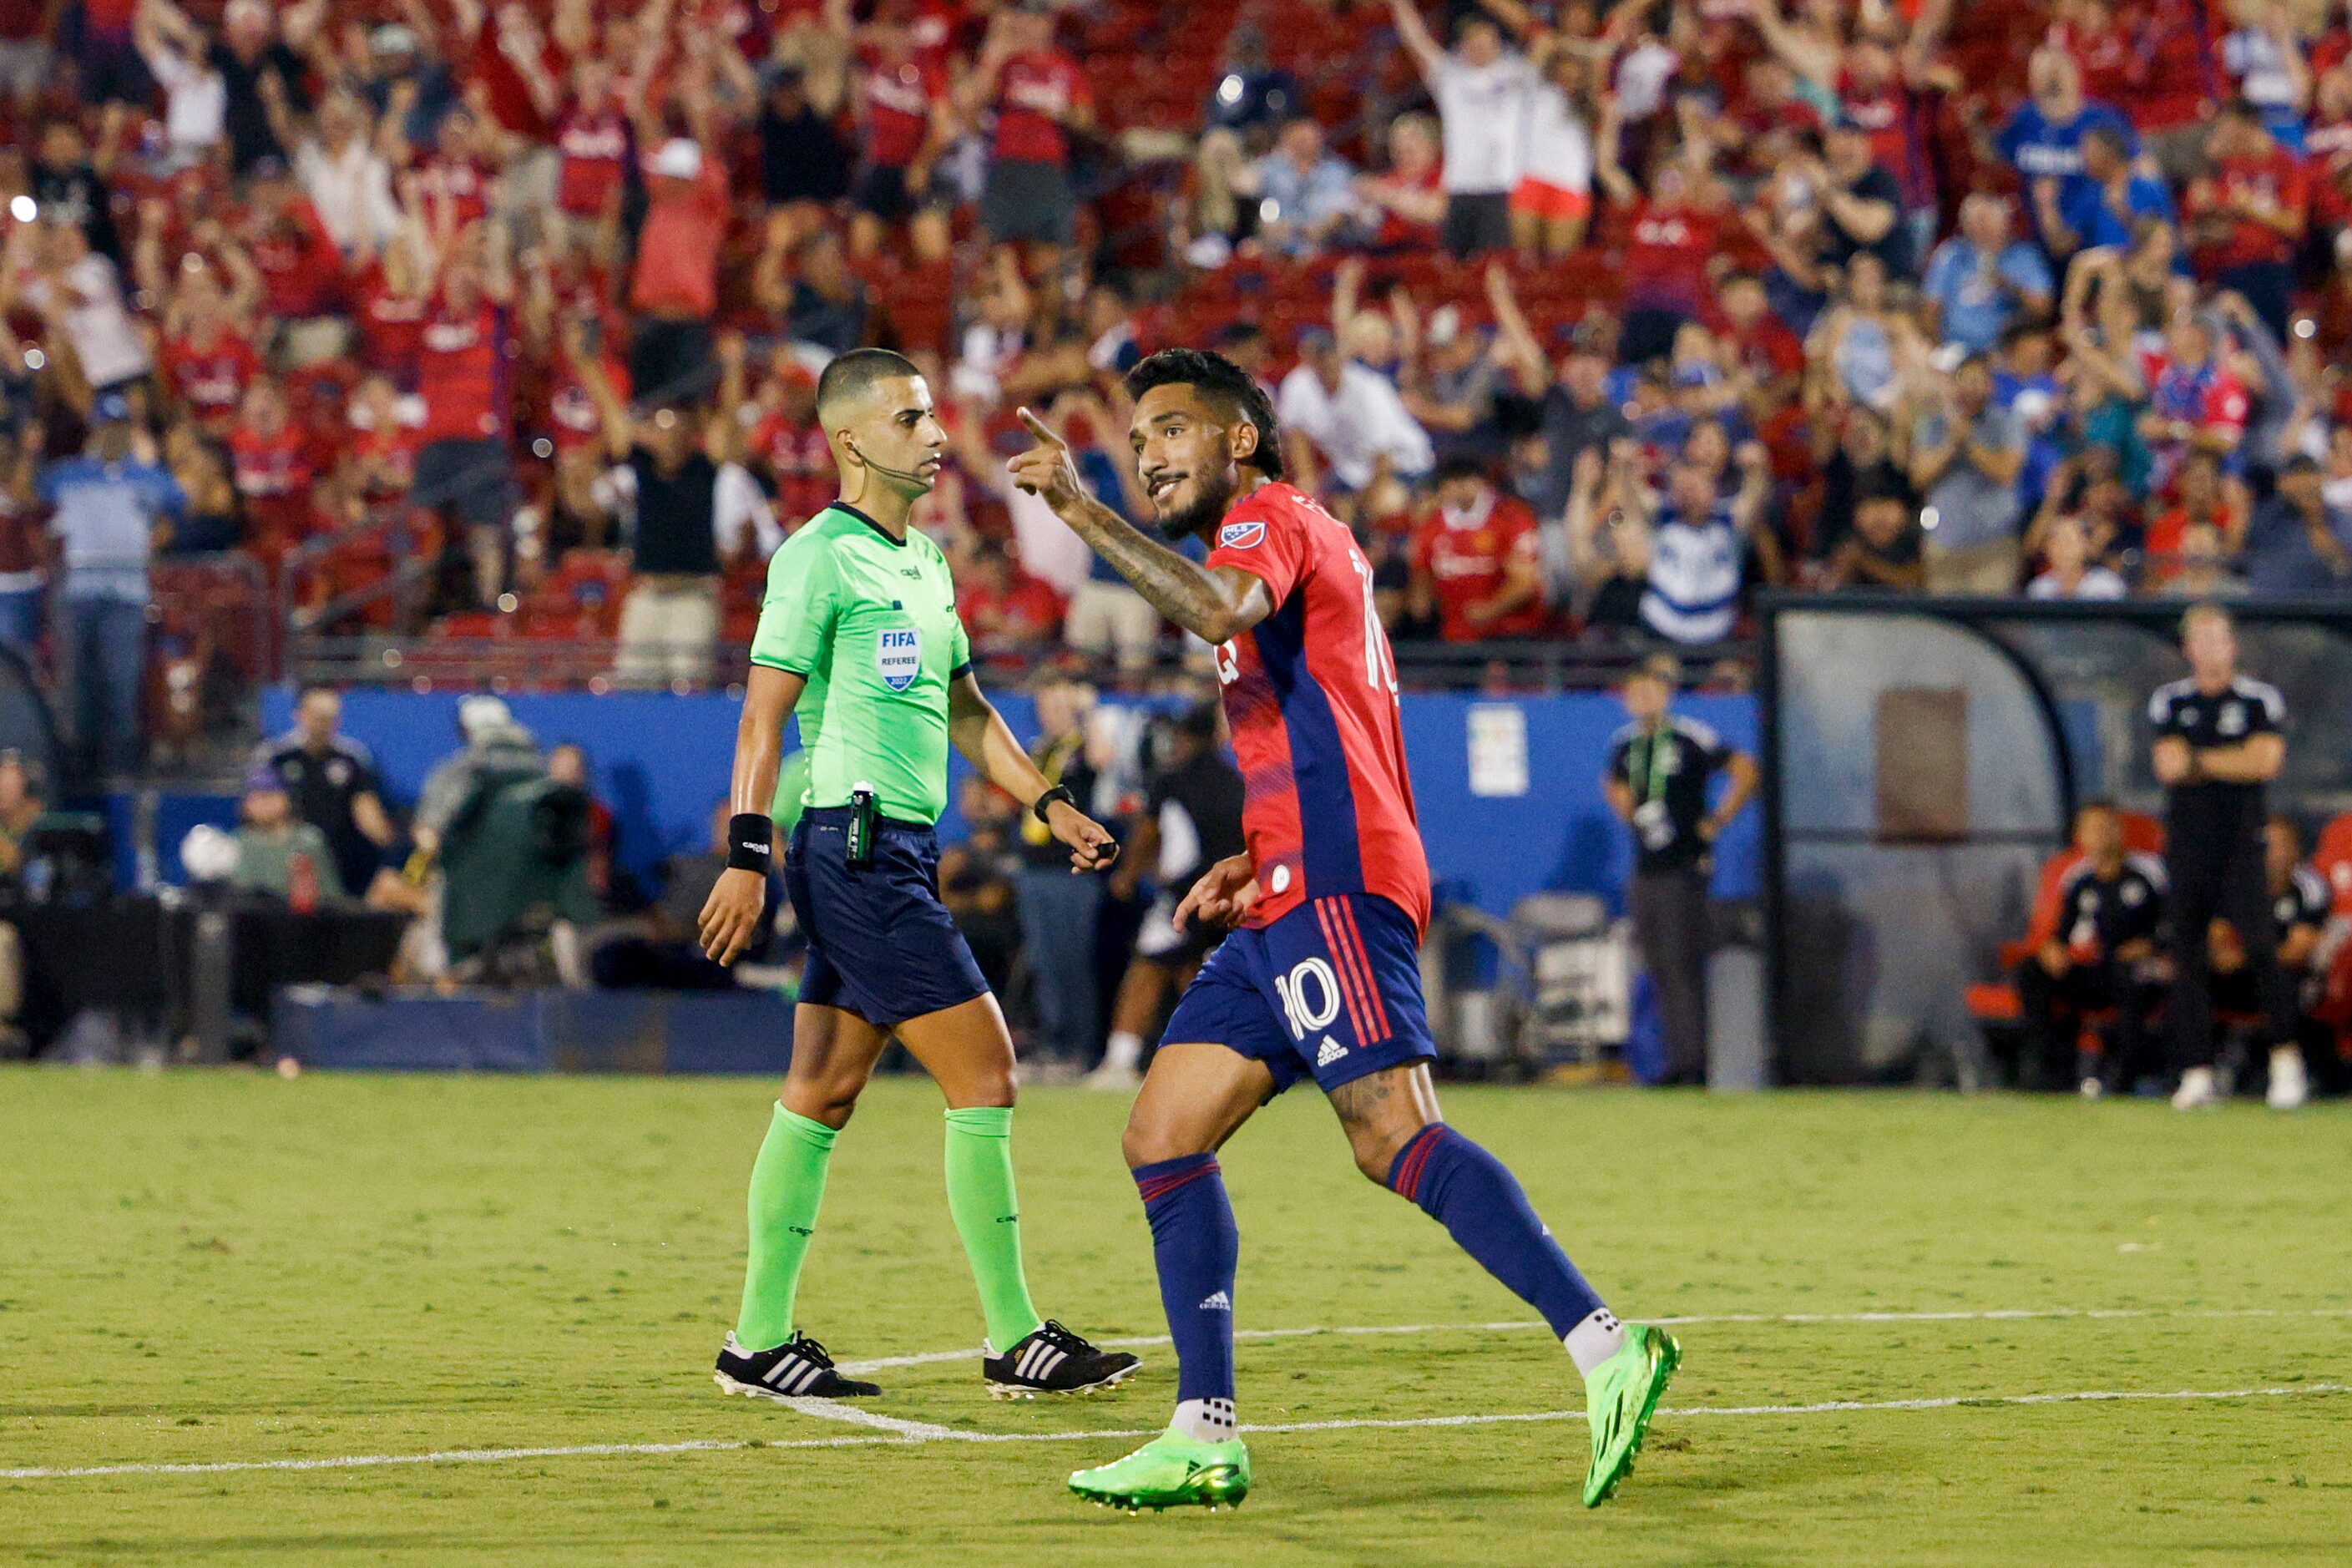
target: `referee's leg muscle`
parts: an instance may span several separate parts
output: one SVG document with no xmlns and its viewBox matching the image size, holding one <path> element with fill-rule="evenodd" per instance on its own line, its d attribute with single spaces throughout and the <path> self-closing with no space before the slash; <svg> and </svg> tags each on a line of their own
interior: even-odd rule
<svg viewBox="0 0 2352 1568">
<path fill-rule="evenodd" d="M 896 1035 L 938 1084 L 950 1110 L 1013 1106 L 1015 1099 L 1013 1047 L 994 994 L 984 993 L 961 1004 L 909 1019 L 897 1026 Z"/>
<path fill-rule="evenodd" d="M 845 1009 L 803 1003 L 796 1006 L 793 1056 L 780 1102 L 790 1111 L 838 1131 L 846 1123 L 888 1037 L 887 1032 Z"/>
</svg>

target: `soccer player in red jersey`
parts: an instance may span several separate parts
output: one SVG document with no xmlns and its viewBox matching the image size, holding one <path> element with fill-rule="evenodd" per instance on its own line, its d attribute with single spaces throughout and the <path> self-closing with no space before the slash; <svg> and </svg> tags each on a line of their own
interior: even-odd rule
<svg viewBox="0 0 2352 1568">
<path fill-rule="evenodd" d="M 1013 483 L 1042 499 L 1167 617 L 1211 643 L 1244 788 L 1244 854 L 1216 864 L 1197 881 L 1175 916 L 1236 927 L 1204 964 L 1174 1012 L 1130 1117 L 1123 1146 L 1150 1216 L 1164 1307 L 1180 1359 L 1179 1405 L 1169 1430 L 1132 1456 L 1071 1477 L 1073 1490 L 1106 1505 L 1154 1507 L 1237 1502 L 1249 1488 L 1249 1461 L 1235 1422 L 1232 1322 L 1238 1238 L 1214 1152 L 1271 1096 L 1310 1075 L 1334 1105 L 1363 1173 L 1423 1206 L 1479 1262 L 1542 1313 L 1585 1377 L 1593 1449 L 1582 1496 L 1597 1506 L 1626 1474 L 1680 1352 L 1663 1330 L 1621 1323 L 1578 1273 L 1501 1162 L 1442 1121 L 1428 1067 L 1435 1053 L 1419 984 L 1417 948 L 1430 911 L 1430 883 L 1405 763 L 1394 662 L 1374 604 L 1372 572 L 1348 527 L 1286 482 L 1276 416 L 1263 391 L 1240 367 L 1213 353 L 1172 349 L 1148 357 L 1128 375 L 1137 403 L 1130 435 L 1160 538 L 1142 532 L 1087 493 L 1066 441 L 1024 408 L 1035 446 L 1009 464 Z M 1195 564 L 1165 542 L 1207 535 L 1212 552 Z"/>
</svg>

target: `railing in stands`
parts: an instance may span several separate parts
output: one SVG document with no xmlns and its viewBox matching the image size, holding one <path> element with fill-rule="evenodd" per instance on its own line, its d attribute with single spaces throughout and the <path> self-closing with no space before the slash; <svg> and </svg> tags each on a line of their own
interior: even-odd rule
<svg viewBox="0 0 2352 1568">
<path fill-rule="evenodd" d="M 740 681 L 749 648 L 739 642 L 677 650 L 639 645 L 625 653 L 618 638 L 526 637 L 520 633 L 479 637 L 320 635 L 298 631 L 289 642 L 289 673 L 298 680 L 432 689 L 556 690 L 698 689 Z M 1401 642 L 1395 648 L 1400 681 L 1409 689 L 1523 694 L 1603 689 L 1617 683 L 1642 658 L 1661 650 L 1656 644 L 1512 641 L 1469 645 Z M 1021 685 L 1044 669 L 1077 670 L 1109 687 L 1155 687 L 1184 670 L 1181 659 L 1167 658 L 1141 669 L 1090 668 L 1066 647 L 1051 647 L 1023 655 L 982 656 L 979 665 L 984 683 Z M 1689 683 L 1744 689 L 1753 679 L 1756 647 L 1745 640 L 1676 649 Z M 678 662 L 708 669 L 700 678 L 673 679 Z M 687 655 L 682 662 L 662 657 L 674 652 Z"/>
</svg>

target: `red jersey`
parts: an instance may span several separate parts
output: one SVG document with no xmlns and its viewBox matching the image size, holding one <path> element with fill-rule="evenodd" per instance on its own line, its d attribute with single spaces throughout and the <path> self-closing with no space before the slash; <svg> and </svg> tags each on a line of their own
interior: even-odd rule
<svg viewBox="0 0 2352 1568">
<path fill-rule="evenodd" d="M 753 428 L 749 441 L 753 458 L 764 463 L 775 488 L 778 512 L 794 518 L 812 516 L 830 503 L 836 485 L 834 463 L 824 432 L 813 417 L 804 423 L 794 420 L 780 410 L 764 415 Z"/>
<path fill-rule="evenodd" d="M 261 361 L 250 344 L 237 333 L 223 331 L 210 343 L 200 346 L 184 338 L 167 340 L 161 353 L 162 366 L 170 384 L 183 404 L 201 425 L 216 431 L 233 418 L 247 389 L 261 372 Z"/>
<path fill-rule="evenodd" d="M 380 266 L 372 266 L 360 281 L 356 321 L 366 365 L 392 377 L 397 386 L 413 386 L 422 350 L 422 334 L 430 302 L 421 296 L 397 292 L 390 287 Z"/>
<path fill-rule="evenodd" d="M 2142 133 L 2182 128 L 2208 117 L 2221 92 L 2214 37 L 2214 11 L 2202 0 L 2146 0 L 2134 30 L 2136 44 L 2130 79 L 2132 84 L 2121 105 Z"/>
<path fill-rule="evenodd" d="M 1346 526 L 1290 484 L 1269 481 L 1227 511 L 1206 563 L 1245 570 L 1265 583 L 1275 611 L 1251 630 L 1215 648 L 1215 664 L 1239 766 L 1244 780 L 1244 830 L 1261 897 L 1244 923 L 1261 929 L 1311 900 L 1360 891 L 1389 899 L 1423 931 L 1430 914 L 1431 887 L 1406 766 L 1393 658 L 1374 605 L 1371 570 Z"/>
<path fill-rule="evenodd" d="M 284 499 L 305 489 L 313 477 L 299 432 L 289 426 L 269 436 L 241 425 L 229 437 L 236 488 L 247 500 Z"/>
<path fill-rule="evenodd" d="M 1440 512 L 1430 514 L 1416 529 L 1412 544 L 1412 565 L 1432 578 L 1441 621 L 1441 638 L 1451 643 L 1538 635 L 1544 628 L 1545 614 L 1539 597 L 1496 620 L 1480 623 L 1468 618 L 1470 605 L 1493 599 L 1504 588 L 1508 566 L 1514 561 L 1535 562 L 1538 522 L 1530 507 L 1516 498 L 1496 497 L 1484 515 L 1467 526 L 1455 527 Z"/>
<path fill-rule="evenodd" d="M 2116 22 L 2098 31 L 2089 31 L 2066 19 L 2054 22 L 2048 34 L 2048 42 L 2064 51 L 2076 64 L 2084 97 L 2095 101 L 2119 104 L 2131 95 L 2136 69 L 2134 39 Z"/>
<path fill-rule="evenodd" d="M 600 218 L 611 206 L 624 184 L 633 142 L 629 121 L 610 100 L 595 109 L 574 104 L 565 114 L 554 140 L 561 162 L 556 200 L 559 210 L 577 217 Z"/>
<path fill-rule="evenodd" d="M 602 413 L 572 359 L 562 355 L 554 365 L 553 388 L 550 397 L 549 413 L 555 445 L 559 452 L 602 444 L 605 437 Z M 632 395 L 632 384 L 625 363 L 608 352 L 599 356 L 599 363 L 614 396 L 625 404 Z"/>
<path fill-rule="evenodd" d="M 863 85 L 864 139 L 866 161 L 874 167 L 903 169 L 912 164 L 928 139 L 932 105 L 946 95 L 944 75 L 909 60 L 895 64 L 877 60 L 865 74 Z"/>
<path fill-rule="evenodd" d="M 1092 103 L 1086 78 L 1074 59 L 1057 49 L 1012 56 L 1004 61 L 998 74 L 994 103 L 997 118 L 992 153 L 995 159 L 1066 164 L 1070 152 L 1062 123 L 1073 108 Z"/>
<path fill-rule="evenodd" d="M 419 386 L 427 415 L 419 438 L 425 442 L 499 438 L 506 433 L 506 375 L 502 313 L 486 299 L 468 315 L 455 314 L 438 298 L 422 333 Z"/>
<path fill-rule="evenodd" d="M 425 194 L 427 212 L 436 211 L 439 203 L 446 202 L 457 227 L 462 228 L 487 217 L 491 169 L 475 158 L 444 158 L 436 155 L 425 163 L 418 172 L 419 183 Z"/>
<path fill-rule="evenodd" d="M 278 220 L 247 236 L 248 255 L 262 276 L 267 313 L 278 318 L 304 319 L 340 311 L 343 259 L 309 199 L 298 197 L 289 201 Z"/>
<path fill-rule="evenodd" d="M 1687 205 L 1663 206 L 1638 197 L 1631 226 L 1625 263 L 1629 305 L 1672 309 L 1692 316 L 1699 315 L 1710 293 L 1706 267 L 1716 250 L 1720 215 Z"/>
<path fill-rule="evenodd" d="M 2292 263 L 2300 243 L 2301 225 L 2292 235 L 2249 217 L 2230 216 L 2226 210 L 2232 197 L 2243 195 L 2301 217 L 2309 208 L 2308 179 L 2302 163 L 2291 153 L 2274 144 L 2266 156 L 2225 158 L 2215 161 L 2209 174 L 2191 183 L 2183 203 L 2183 216 L 2193 227 L 2203 218 L 2223 218 L 2227 224 L 2225 237 L 2195 246 L 2192 255 L 2197 267 L 2209 274 L 2231 267 L 2268 262 Z"/>
</svg>

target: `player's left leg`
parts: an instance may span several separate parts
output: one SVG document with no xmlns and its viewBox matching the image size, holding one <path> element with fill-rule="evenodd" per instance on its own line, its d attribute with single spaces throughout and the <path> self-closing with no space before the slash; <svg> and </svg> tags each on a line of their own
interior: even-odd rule
<svg viewBox="0 0 2352 1568">
<path fill-rule="evenodd" d="M 1662 1329 L 1620 1322 L 1580 1273 L 1536 1213 L 1518 1181 L 1498 1158 L 1444 1121 L 1425 1062 L 1372 1071 L 1328 1091 L 1360 1168 L 1368 1178 L 1404 1196 L 1443 1225 L 1464 1250 L 1540 1314 L 1566 1348 L 1585 1382 L 1592 1449 L 1582 1497 L 1588 1508 L 1607 1500 L 1633 1466 L 1652 1415 L 1681 1357 L 1678 1343 Z"/>
<path fill-rule="evenodd" d="M 1101 1351 L 1057 1321 L 1043 1319 L 1033 1304 L 1025 1278 L 1010 1136 L 1015 1095 L 1013 1051 L 996 998 L 986 991 L 970 1000 L 898 1023 L 896 1034 L 938 1084 L 947 1101 L 946 1175 L 950 1206 L 980 1294 L 989 1338 L 982 1371 L 991 1394 L 999 1397 L 1027 1398 L 1041 1393 L 1089 1393 L 1114 1386 L 1141 1365 L 1132 1353 Z"/>
<path fill-rule="evenodd" d="M 1342 895 L 1317 900 L 1277 923 L 1268 934 L 1288 1026 L 1342 1122 L 1360 1170 L 1370 1179 L 1416 1203 L 1495 1277 L 1540 1312 L 1569 1352 L 1586 1384 L 1593 1453 L 1582 1493 L 1587 1506 L 1598 1506 L 1628 1473 L 1659 1398 L 1679 1361 L 1679 1347 L 1663 1329 L 1620 1323 L 1566 1256 L 1501 1160 L 1444 1121 L 1427 1065 L 1435 1054 L 1420 986 L 1416 930 L 1393 902 L 1370 895 Z"/>
</svg>

